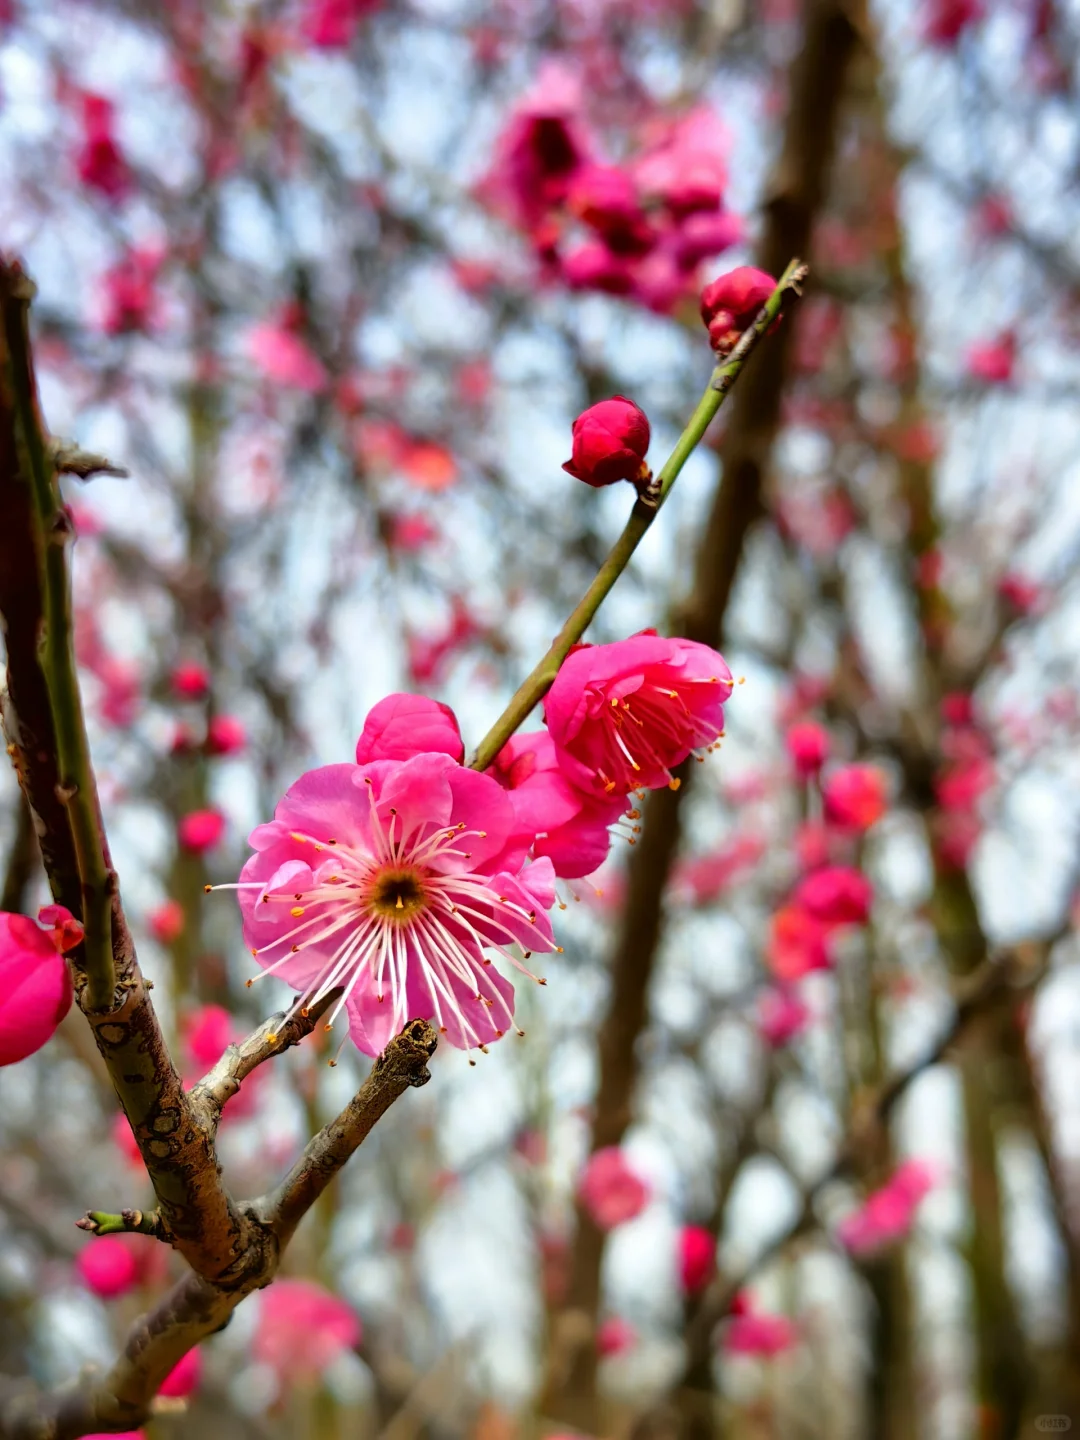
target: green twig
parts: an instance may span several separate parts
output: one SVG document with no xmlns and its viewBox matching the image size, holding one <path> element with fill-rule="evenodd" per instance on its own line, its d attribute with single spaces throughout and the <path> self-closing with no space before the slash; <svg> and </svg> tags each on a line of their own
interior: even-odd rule
<svg viewBox="0 0 1080 1440">
<path fill-rule="evenodd" d="M 119 1213 L 89 1211 L 81 1218 L 75 1222 L 77 1227 L 95 1236 L 131 1233 L 138 1233 L 154 1237 L 166 1243 L 171 1243 L 171 1234 L 158 1210 L 146 1212 L 136 1209 L 126 1209 Z"/>
<path fill-rule="evenodd" d="M 100 827 L 99 812 L 74 655 L 70 575 L 66 554 L 74 532 L 58 491 L 54 455 L 45 437 L 37 402 L 28 329 L 28 314 L 35 287 L 26 275 L 13 266 L 6 273 L 2 307 L 18 441 L 26 479 L 30 485 L 38 562 L 41 568 L 44 623 L 39 641 L 39 661 L 46 683 L 55 731 L 59 776 L 57 793 L 66 808 L 79 873 L 84 931 L 83 964 L 87 977 L 87 1009 L 106 1009 L 113 1005 L 115 986 L 111 925 L 113 879 L 105 856 Z"/>
<path fill-rule="evenodd" d="M 568 618 L 546 654 L 516 692 L 511 701 L 480 744 L 470 763 L 475 770 L 485 770 L 549 689 L 571 648 L 579 641 L 636 550 L 693 450 L 697 447 L 755 347 L 778 318 L 790 297 L 801 293 L 800 286 L 809 271 L 797 258 L 787 266 L 775 289 L 728 357 L 716 366 L 706 390 L 654 484 L 657 500 L 638 499 L 624 528 L 583 597 Z"/>
</svg>

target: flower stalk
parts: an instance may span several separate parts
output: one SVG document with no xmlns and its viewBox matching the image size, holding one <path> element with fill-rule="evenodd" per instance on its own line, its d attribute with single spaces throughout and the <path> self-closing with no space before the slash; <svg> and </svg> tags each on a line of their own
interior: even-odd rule
<svg viewBox="0 0 1080 1440">
<path fill-rule="evenodd" d="M 625 526 L 580 602 L 573 610 L 549 648 L 480 743 L 470 762 L 471 768 L 484 771 L 550 688 L 566 656 L 581 638 L 636 551 L 688 459 L 704 435 L 762 337 L 778 319 L 792 296 L 799 296 L 809 268 L 795 258 L 787 265 L 774 290 L 728 356 L 715 367 L 706 389 L 665 464 L 657 474 L 648 494 L 636 500 Z"/>
</svg>

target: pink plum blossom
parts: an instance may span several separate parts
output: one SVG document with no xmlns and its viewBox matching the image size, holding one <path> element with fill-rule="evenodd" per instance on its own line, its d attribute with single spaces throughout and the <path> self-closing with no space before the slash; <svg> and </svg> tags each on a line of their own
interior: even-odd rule
<svg viewBox="0 0 1080 1440">
<path fill-rule="evenodd" d="M 194 854 L 203 854 L 214 848 L 221 841 L 225 827 L 225 816 L 214 807 L 187 813 L 179 821 L 177 827 L 178 841 L 182 849 Z"/>
<path fill-rule="evenodd" d="M 670 771 L 690 754 L 710 748 L 723 733 L 723 706 L 733 688 L 731 673 L 720 655 L 706 645 L 644 631 L 618 643 L 577 648 L 564 662 L 544 702 L 544 714 L 563 772 L 579 789 L 605 796 L 676 783 Z"/>
<path fill-rule="evenodd" d="M 77 945 L 82 937 L 82 927 L 63 906 L 44 906 L 39 913 L 40 924 L 23 915 L 0 912 L 0 1066 L 18 1062 L 41 1048 L 51 1037 L 72 1004 L 73 984 L 62 954 Z"/>
<path fill-rule="evenodd" d="M 720 208 L 727 181 L 726 155 L 730 147 L 730 134 L 720 118 L 709 105 L 699 105 L 682 116 L 660 119 L 648 149 L 635 163 L 634 176 L 639 192 L 650 200 L 657 200 L 677 216 L 685 216 L 698 211 L 714 212 Z"/>
<path fill-rule="evenodd" d="M 161 1396 L 172 1398 L 182 1398 L 190 1396 L 198 1389 L 202 1378 L 203 1360 L 201 1351 L 197 1346 L 185 1354 L 161 1384 L 157 1393 Z"/>
<path fill-rule="evenodd" d="M 140 1273 L 138 1258 L 128 1239 L 115 1235 L 106 1235 L 95 1239 L 80 1252 L 75 1262 L 77 1271 L 84 1284 L 99 1298 L 112 1299 L 128 1293 L 139 1283 Z"/>
<path fill-rule="evenodd" d="M 182 934 L 185 926 L 185 913 L 182 904 L 174 898 L 169 898 L 151 912 L 148 921 L 151 932 L 157 940 L 163 944 L 171 944 Z"/>
<path fill-rule="evenodd" d="M 116 139 L 114 129 L 114 108 L 112 102 L 100 95 L 86 92 L 81 95 L 82 125 L 82 141 L 76 157 L 76 167 L 81 181 L 89 188 L 95 190 L 112 202 L 120 201 L 130 189 L 131 178 L 128 165 Z"/>
<path fill-rule="evenodd" d="M 146 331 L 152 325 L 158 305 L 156 286 L 157 276 L 164 259 L 163 251 L 155 248 L 133 247 L 125 252 L 119 261 L 102 275 L 99 323 L 105 334 L 114 335 L 132 331 Z"/>
<path fill-rule="evenodd" d="M 273 822 L 259 826 L 249 838 L 255 852 L 243 868 L 238 889 L 246 942 L 260 965 L 300 991 L 295 1013 L 339 986 L 344 990 L 329 1023 L 346 1007 L 351 1037 L 364 1053 L 377 1056 L 410 1017 L 430 1018 L 456 1047 L 470 1049 L 501 1037 L 513 1025 L 514 987 L 491 963 L 492 950 L 521 972 L 531 974 L 506 947 L 516 941 L 529 952 L 556 949 L 546 911 L 554 901 L 552 866 L 545 858 L 525 865 L 527 845 L 517 834 L 511 800 L 494 779 L 465 768 L 445 753 L 419 753 L 407 759 L 376 759 L 362 765 L 334 764 L 303 774 L 278 804 Z"/>
<path fill-rule="evenodd" d="M 381 8 L 382 0 L 305 0 L 305 6 L 300 21 L 300 34 L 313 47 L 327 50 L 344 49 L 349 46 L 363 18 Z"/>
<path fill-rule="evenodd" d="M 695 1295 L 705 1288 L 715 1270 L 716 1258 L 716 1238 L 706 1227 L 694 1225 L 685 1225 L 679 1232 L 678 1251 L 679 1281 L 685 1295 Z"/>
<path fill-rule="evenodd" d="M 220 714 L 211 717 L 207 727 L 206 748 L 209 754 L 222 757 L 240 753 L 245 749 L 247 742 L 246 728 L 239 718 L 230 714 Z"/>
<path fill-rule="evenodd" d="M 513 110 L 498 140 L 493 165 L 478 187 L 480 196 L 522 230 L 535 231 L 548 211 L 564 202 L 577 175 L 591 157 L 591 143 L 582 121 L 583 99 L 581 83 L 574 71 L 558 60 L 545 61 L 535 83 Z"/>
<path fill-rule="evenodd" d="M 185 1049 L 192 1066 L 203 1073 L 210 1069 L 221 1057 L 227 1047 L 236 1037 L 234 1020 L 228 1010 L 218 1005 L 204 1005 L 185 1018 L 182 1029 Z"/>
<path fill-rule="evenodd" d="M 561 467 L 568 473 L 594 487 L 602 487 L 625 479 L 640 486 L 652 476 L 645 459 L 650 441 L 650 427 L 646 414 L 633 402 L 620 394 L 593 405 L 577 416 L 572 425 L 572 457 Z"/>
<path fill-rule="evenodd" d="M 826 866 L 812 872 L 801 881 L 794 894 L 793 902 L 828 928 L 845 925 L 863 925 L 868 920 L 873 899 L 873 888 L 870 880 L 859 871 L 848 866 Z"/>
<path fill-rule="evenodd" d="M 533 838 L 532 855 L 548 857 L 558 877 L 577 880 L 596 871 L 607 856 L 611 841 L 610 829 L 627 811 L 624 797 L 602 800 L 577 789 L 561 771 L 554 743 L 549 734 L 543 731 L 516 735 L 503 747 L 489 771 L 509 793 L 519 834 Z M 636 821 L 639 812 L 630 810 L 626 818 Z"/>
<path fill-rule="evenodd" d="M 869 829 L 883 816 L 888 807 L 888 782 L 884 772 L 874 765 L 860 763 L 841 767 L 829 773 L 822 787 L 826 816 L 834 824 L 843 829 L 859 832 Z"/>
<path fill-rule="evenodd" d="M 796 993 L 786 985 L 766 990 L 759 1001 L 757 1020 L 758 1030 L 767 1045 L 774 1049 L 781 1049 L 805 1030 L 811 1018 L 811 1011 Z"/>
<path fill-rule="evenodd" d="M 905 1237 L 911 1229 L 917 1207 L 936 1183 L 937 1177 L 934 1167 L 923 1161 L 911 1160 L 902 1163 L 886 1184 L 870 1194 L 860 1208 L 845 1218 L 837 1228 L 838 1238 L 857 1257 L 872 1253 Z"/>
<path fill-rule="evenodd" d="M 297 1279 L 280 1279 L 264 1291 L 252 1347 L 253 1359 L 275 1370 L 285 1384 L 315 1380 L 341 1353 L 358 1345 L 362 1332 L 360 1320 L 350 1306 L 316 1283 Z"/>
<path fill-rule="evenodd" d="M 170 676 L 170 682 L 174 693 L 178 698 L 196 700 L 204 698 L 209 691 L 211 682 L 210 672 L 205 666 L 196 661 L 189 660 L 181 662 L 174 667 Z"/>
<path fill-rule="evenodd" d="M 765 954 L 766 963 L 776 979 L 783 982 L 792 982 L 813 971 L 828 968 L 831 962 L 827 944 L 827 929 L 824 924 L 797 905 L 789 904 L 776 912 L 771 919 Z"/>
<path fill-rule="evenodd" d="M 730 1354 L 771 1359 L 792 1348 L 798 1342 L 799 1332 L 793 1323 L 783 1316 L 756 1311 L 749 1296 L 741 1291 L 732 1306 L 732 1315 L 723 1335 L 722 1346 Z"/>
<path fill-rule="evenodd" d="M 721 356 L 730 353 L 745 330 L 751 325 L 761 308 L 776 288 L 776 280 L 770 275 L 754 267 L 742 266 L 720 276 L 701 291 L 700 312 L 714 350 Z"/>
<path fill-rule="evenodd" d="M 965 31 L 983 17 L 983 0 L 926 0 L 921 14 L 921 26 L 923 37 L 931 44 L 944 48 L 951 48 L 955 46 Z"/>
<path fill-rule="evenodd" d="M 638 1339 L 637 1330 L 623 1318 L 616 1316 L 611 1316 L 602 1321 L 598 1328 L 596 1341 L 598 1353 L 603 1357 L 610 1357 L 626 1352 L 636 1346 Z"/>
<path fill-rule="evenodd" d="M 97 1432 L 88 1436 L 84 1436 L 82 1440 L 146 1440 L 145 1432 L 140 1429 L 126 1432 Z"/>
<path fill-rule="evenodd" d="M 378 702 L 369 712 L 356 747 L 356 763 L 361 765 L 378 760 L 403 760 L 421 752 L 446 754 L 459 763 L 464 759 L 464 746 L 454 713 L 449 707 L 425 696 L 405 693 L 394 693 Z"/>
<path fill-rule="evenodd" d="M 1008 331 L 993 340 L 972 345 L 967 352 L 966 363 L 968 374 L 974 379 L 987 384 L 998 385 L 1008 384 L 1012 379 L 1016 361 L 1017 343 L 1015 333 Z"/>
<path fill-rule="evenodd" d="M 715 902 L 737 878 L 756 867 L 766 850 L 766 842 L 762 836 L 747 833 L 738 835 L 712 852 L 680 861 L 675 868 L 672 879 L 672 889 L 695 905 L 705 905 Z"/>
<path fill-rule="evenodd" d="M 816 774 L 821 768 L 829 754 L 829 736 L 823 726 L 813 721 L 800 721 L 790 727 L 785 736 L 785 746 L 799 776 L 805 778 Z"/>
<path fill-rule="evenodd" d="M 634 1218 L 643 1211 L 650 1199 L 651 1188 L 630 1165 L 622 1149 L 615 1145 L 597 1150 L 589 1157 L 578 1183 L 578 1197 L 598 1227 L 606 1231 Z"/>
<path fill-rule="evenodd" d="M 319 393 L 326 389 L 330 379 L 322 363 L 303 339 L 283 323 L 279 321 L 260 324 L 249 330 L 245 343 L 247 357 L 266 379 L 278 385 L 309 393 Z"/>
</svg>

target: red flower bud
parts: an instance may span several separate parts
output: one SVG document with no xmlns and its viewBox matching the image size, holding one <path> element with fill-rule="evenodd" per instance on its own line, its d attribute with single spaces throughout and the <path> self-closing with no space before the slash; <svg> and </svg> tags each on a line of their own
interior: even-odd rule
<svg viewBox="0 0 1080 1440">
<path fill-rule="evenodd" d="M 772 276 L 754 267 L 744 266 L 723 275 L 705 287 L 701 295 L 700 308 L 702 319 L 708 329 L 711 345 L 718 355 L 725 355 L 731 351 L 776 287 L 777 282 Z"/>
<path fill-rule="evenodd" d="M 621 395 L 588 407 L 573 423 L 572 458 L 562 466 L 568 473 L 594 487 L 601 487 L 625 479 L 637 485 L 645 483 L 652 475 L 644 459 L 650 440 L 650 426 L 646 415 L 636 404 Z"/>
</svg>

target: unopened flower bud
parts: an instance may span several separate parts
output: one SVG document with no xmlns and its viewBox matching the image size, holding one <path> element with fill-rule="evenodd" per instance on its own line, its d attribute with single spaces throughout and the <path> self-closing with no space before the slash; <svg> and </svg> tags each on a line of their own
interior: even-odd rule
<svg viewBox="0 0 1080 1440">
<path fill-rule="evenodd" d="M 743 266 L 723 275 L 705 287 L 701 295 L 700 308 L 702 319 L 708 329 L 711 345 L 718 355 L 726 355 L 734 348 L 743 333 L 750 325 L 765 302 L 777 287 L 776 279 L 755 267 Z"/>
<path fill-rule="evenodd" d="M 568 473 L 594 487 L 601 487 L 624 479 L 641 486 L 652 477 L 645 459 L 650 439 L 649 421 L 643 411 L 626 397 L 616 396 L 591 406 L 574 420 L 572 458 L 562 466 Z"/>
</svg>

